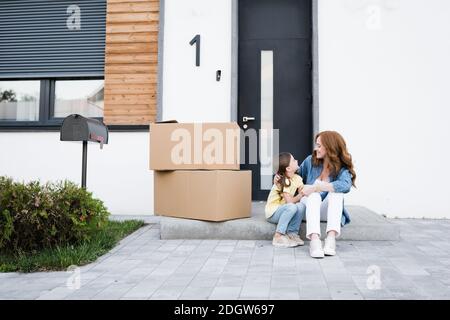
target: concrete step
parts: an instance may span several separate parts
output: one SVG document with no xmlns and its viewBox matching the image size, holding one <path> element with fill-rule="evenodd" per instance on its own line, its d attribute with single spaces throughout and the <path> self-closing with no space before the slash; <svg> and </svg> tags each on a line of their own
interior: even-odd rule
<svg viewBox="0 0 450 320">
<path fill-rule="evenodd" d="M 265 220 L 264 211 L 265 202 L 253 202 L 252 207 L 252 214 L 251 218 L 239 219 L 222 222 L 210 222 L 197 220 L 166 217 L 160 216 L 161 239 L 219 239 L 242 240 L 271 240 L 275 231 L 275 225 L 270 223 Z M 362 206 L 346 206 L 349 212 L 351 220 L 350 224 L 341 229 L 341 235 L 340 240 L 389 240 L 394 241 L 400 239 L 400 234 L 399 227 L 388 219 Z M 305 239 L 305 234 L 306 224 L 302 221 L 300 232 L 301 239 Z M 321 222 L 322 235 L 325 235 L 326 222 Z"/>
</svg>

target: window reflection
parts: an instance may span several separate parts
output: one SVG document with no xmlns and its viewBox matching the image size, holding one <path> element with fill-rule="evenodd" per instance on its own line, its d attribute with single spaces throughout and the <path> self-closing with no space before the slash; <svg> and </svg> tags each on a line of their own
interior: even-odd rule
<svg viewBox="0 0 450 320">
<path fill-rule="evenodd" d="M 63 80 L 55 82 L 55 94 L 54 117 L 65 117 L 71 114 L 77 113 L 87 117 L 103 117 L 104 103 L 104 80 Z"/>
<path fill-rule="evenodd" d="M 39 108 L 40 86 L 40 80 L 36 81 L 0 81 L 0 121 L 39 121 Z"/>
</svg>

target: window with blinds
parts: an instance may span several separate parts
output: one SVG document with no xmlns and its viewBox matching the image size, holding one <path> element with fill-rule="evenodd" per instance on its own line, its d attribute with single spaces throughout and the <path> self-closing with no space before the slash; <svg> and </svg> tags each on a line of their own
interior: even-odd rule
<svg viewBox="0 0 450 320">
<path fill-rule="evenodd" d="M 84 0 L 80 1 L 52 0 L 1 0 L 0 5 L 0 79 L 17 79 L 69 77 L 102 77 L 104 73 L 106 10 L 106 0 Z"/>
</svg>

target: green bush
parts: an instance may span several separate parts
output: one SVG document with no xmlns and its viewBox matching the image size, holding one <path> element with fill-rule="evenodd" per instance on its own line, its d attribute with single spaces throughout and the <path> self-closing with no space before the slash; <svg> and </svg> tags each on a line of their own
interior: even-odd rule
<svg viewBox="0 0 450 320">
<path fill-rule="evenodd" d="M 14 182 L 11 178 L 0 177 L 0 250 L 7 252 L 31 252 L 45 248 L 53 248 L 61 245 L 74 244 L 87 240 L 108 221 L 109 213 L 101 200 L 94 199 L 91 193 L 69 181 L 42 184 L 38 181 L 33 181 L 26 184 Z"/>
</svg>

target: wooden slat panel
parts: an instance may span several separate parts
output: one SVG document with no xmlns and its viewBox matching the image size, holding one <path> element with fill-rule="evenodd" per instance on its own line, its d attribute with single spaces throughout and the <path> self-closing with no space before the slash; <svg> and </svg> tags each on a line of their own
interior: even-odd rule
<svg viewBox="0 0 450 320">
<path fill-rule="evenodd" d="M 123 3 L 135 3 L 140 2 L 159 3 L 159 0 L 109 0 L 107 1 L 108 5 L 112 4 Z"/>
<path fill-rule="evenodd" d="M 131 64 L 114 64 L 106 65 L 105 68 L 105 73 L 123 74 L 124 73 L 148 73 L 157 72 L 157 66 L 155 63 L 154 65 L 146 63 L 146 64 L 142 63 L 137 65 L 133 64 L 129 63 Z"/>
<path fill-rule="evenodd" d="M 158 49 L 154 44 L 142 43 L 138 43 L 120 44 L 114 43 L 116 44 L 109 44 L 105 54 L 114 54 L 126 52 L 140 53 L 149 54 L 157 54 L 158 50 Z"/>
<path fill-rule="evenodd" d="M 130 110 L 134 110 L 137 112 L 146 112 L 147 115 L 149 115 L 153 113 L 156 113 L 156 110 L 153 110 L 149 112 L 148 108 L 153 105 L 142 104 L 142 105 L 137 104 L 130 107 L 131 106 L 125 105 L 116 105 L 114 109 L 111 110 L 111 114 L 114 115 L 126 114 Z"/>
<path fill-rule="evenodd" d="M 151 20 L 156 21 L 159 17 L 159 13 L 151 12 L 140 12 L 138 13 L 108 13 L 108 18 L 110 23 L 124 23 L 131 22 L 133 23 L 138 22 L 142 22 L 146 23 Z"/>
<path fill-rule="evenodd" d="M 116 94 L 109 97 L 105 98 L 105 103 L 116 104 L 140 104 L 144 103 L 148 104 L 151 99 L 155 97 L 155 95 L 149 95 L 129 94 L 130 95 L 124 94 Z"/>
<path fill-rule="evenodd" d="M 140 63 L 157 63 L 158 59 L 157 54 L 155 53 L 134 53 L 130 54 L 124 53 L 116 53 L 114 54 L 108 54 L 106 57 L 106 63 L 114 64 L 135 63 L 133 64 Z"/>
<path fill-rule="evenodd" d="M 110 83 L 107 89 L 105 89 L 105 93 L 108 95 L 123 94 L 156 94 L 157 89 L 156 85 L 152 85 L 144 86 L 140 83 L 138 84 L 114 84 Z"/>
<path fill-rule="evenodd" d="M 158 48 L 159 0 L 108 0 L 106 34 L 105 63 L 105 97 L 104 120 L 106 124 L 135 125 L 148 124 L 156 119 L 157 107 Z"/>
<path fill-rule="evenodd" d="M 146 125 L 152 122 L 154 122 L 155 116 L 156 118 L 156 113 L 154 114 L 150 114 L 146 116 L 139 115 L 135 116 L 129 115 L 110 115 L 108 118 L 108 125 L 140 125 L 144 124 Z M 126 118 L 126 123 L 124 123 L 124 118 Z"/>
<path fill-rule="evenodd" d="M 125 23 L 108 24 L 108 22 L 106 26 L 106 34 L 115 33 L 126 33 L 147 32 L 157 32 L 159 27 L 157 23 L 136 23 L 129 22 Z"/>
<path fill-rule="evenodd" d="M 157 76 L 156 74 L 109 74 L 108 77 L 108 85 L 111 84 L 142 84 L 140 85 L 147 84 L 151 84 L 156 86 Z M 107 89 L 109 88 L 105 88 L 105 92 Z"/>
<path fill-rule="evenodd" d="M 132 13 L 141 12 L 159 12 L 159 3 L 157 2 L 150 2 L 146 1 L 148 2 L 133 2 L 125 3 L 121 2 L 117 3 L 109 3 L 107 10 L 108 13 L 127 13 L 134 12 Z"/>
<path fill-rule="evenodd" d="M 149 47 L 157 49 L 157 45 L 156 44 L 158 40 L 158 32 L 143 32 L 139 33 L 112 33 L 106 35 L 106 43 L 114 45 L 121 44 L 130 44 L 134 43 L 143 45 L 147 45 Z M 115 46 L 107 46 L 110 48 Z"/>
<path fill-rule="evenodd" d="M 137 106 L 132 108 L 124 109 L 112 109 L 110 115 L 113 116 L 117 117 L 122 116 L 132 116 L 130 117 L 137 116 L 149 116 L 153 115 L 151 113 L 150 115 L 148 110 L 149 106 L 147 105 L 143 105 L 141 106 Z"/>
</svg>

